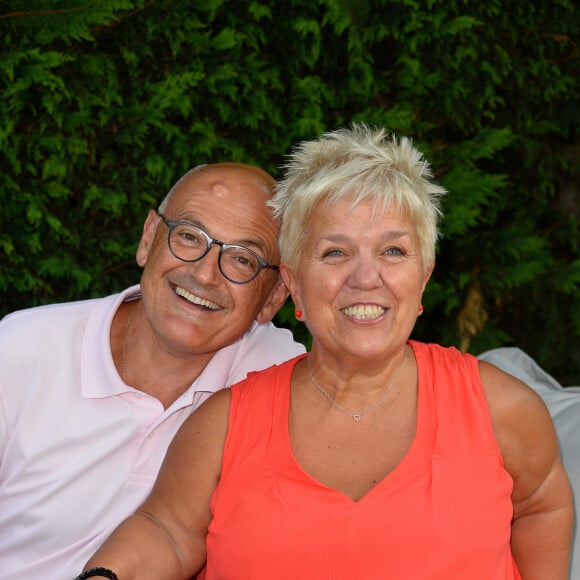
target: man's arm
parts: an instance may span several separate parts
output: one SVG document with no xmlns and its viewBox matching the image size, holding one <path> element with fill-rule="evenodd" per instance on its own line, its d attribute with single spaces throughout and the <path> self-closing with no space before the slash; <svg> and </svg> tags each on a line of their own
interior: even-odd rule
<svg viewBox="0 0 580 580">
<path fill-rule="evenodd" d="M 212 396 L 184 423 L 171 445 L 151 495 L 135 514 L 123 522 L 87 563 L 85 569 L 100 567 L 111 569 L 123 580 L 173 580 L 189 578 L 202 568 L 206 560 L 205 539 L 211 518 L 210 501 L 220 476 L 223 451 L 228 425 L 228 419 L 231 396 L 229 389 L 224 389 Z"/>
<path fill-rule="evenodd" d="M 573 508 L 570 484 L 560 459 L 556 434 L 549 412 L 540 397 L 522 382 L 487 363 L 480 361 L 479 368 L 490 409 L 495 434 L 499 444 L 506 469 L 510 474 L 514 482 L 512 497 L 514 510 L 511 545 L 518 568 L 524 580 L 566 580 L 568 576 L 571 536 L 573 521 Z"/>
</svg>

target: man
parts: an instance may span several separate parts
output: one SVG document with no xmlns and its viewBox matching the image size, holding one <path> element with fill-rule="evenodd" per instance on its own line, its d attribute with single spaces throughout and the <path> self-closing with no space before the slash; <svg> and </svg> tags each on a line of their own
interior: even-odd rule
<svg viewBox="0 0 580 580">
<path fill-rule="evenodd" d="M 552 417 L 559 443 L 562 460 L 569 477 L 573 492 L 576 518 L 572 540 L 572 546 L 569 576 L 571 580 L 580 580 L 580 526 L 578 522 L 580 515 L 580 386 L 564 387 L 544 370 L 528 355 L 518 347 L 504 347 L 490 350 L 480 354 L 478 358 L 489 362 L 528 384 L 532 388 L 542 397 Z"/>
<path fill-rule="evenodd" d="M 35 308 L 10 314 L 0 324 L 0 580 L 64 579 L 80 568 L 113 529 L 147 497 L 171 440 L 186 417 L 214 391 L 243 379 L 248 373 L 283 361 L 305 350 L 293 341 L 289 331 L 275 328 L 271 321 L 288 296 L 278 274 L 277 225 L 266 205 L 275 181 L 259 168 L 232 162 L 200 166 L 180 179 L 156 211 L 150 210 L 137 251 L 137 262 L 143 269 L 140 285 L 108 298 Z"/>
</svg>

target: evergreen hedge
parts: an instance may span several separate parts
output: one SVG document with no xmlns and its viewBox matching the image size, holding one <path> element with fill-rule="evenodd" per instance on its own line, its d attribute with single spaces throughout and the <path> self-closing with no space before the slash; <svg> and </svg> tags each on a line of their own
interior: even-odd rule
<svg viewBox="0 0 580 580">
<path fill-rule="evenodd" d="M 520 346 L 565 384 L 580 384 L 580 233 L 580 138 L 580 21 L 574 0 L 486 0 L 100 0 L 23 0 L 0 3 L 0 315 L 33 305 L 105 295 L 139 280 L 133 256 L 147 210 L 156 206 L 172 183 L 187 169 L 200 163 L 231 159 L 256 164 L 276 174 L 293 144 L 358 119 L 409 136 L 431 161 L 441 184 L 449 189 L 436 270 L 425 296 L 425 314 L 418 322 L 414 337 L 460 347 L 474 353 L 503 344 Z M 306 330 L 294 321 L 289 303 L 277 319 L 308 343 Z"/>
</svg>

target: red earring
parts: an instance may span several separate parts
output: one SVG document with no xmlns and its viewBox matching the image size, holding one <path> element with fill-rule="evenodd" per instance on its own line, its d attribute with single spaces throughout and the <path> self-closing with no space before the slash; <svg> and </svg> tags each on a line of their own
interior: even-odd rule
<svg viewBox="0 0 580 580">
<path fill-rule="evenodd" d="M 424 308 L 422 304 L 419 306 L 418 313 L 419 316 L 423 314 L 424 310 Z"/>
<path fill-rule="evenodd" d="M 301 310 L 296 310 L 295 312 L 295 316 L 298 320 L 299 319 L 301 318 L 303 313 L 302 312 Z"/>
</svg>

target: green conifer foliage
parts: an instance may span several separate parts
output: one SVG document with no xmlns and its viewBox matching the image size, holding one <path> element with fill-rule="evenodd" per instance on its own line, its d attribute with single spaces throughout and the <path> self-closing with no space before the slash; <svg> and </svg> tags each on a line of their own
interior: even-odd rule
<svg viewBox="0 0 580 580">
<path fill-rule="evenodd" d="M 257 164 L 277 175 L 292 144 L 354 121 L 365 121 L 411 137 L 433 164 L 438 179 L 448 190 L 436 269 L 425 296 L 425 315 L 418 321 L 414 337 L 456 346 L 475 353 L 499 345 L 518 345 L 565 384 L 580 384 L 580 237 L 578 225 L 580 218 L 580 19 L 574 0 L 502 2 L 498 0 L 219 0 L 25 0 L 0 2 L 0 315 L 33 305 L 105 295 L 139 280 L 134 254 L 145 215 L 184 171 L 200 163 L 232 159 Z M 277 317 L 307 343 L 307 330 L 293 319 L 290 304 Z"/>
</svg>

